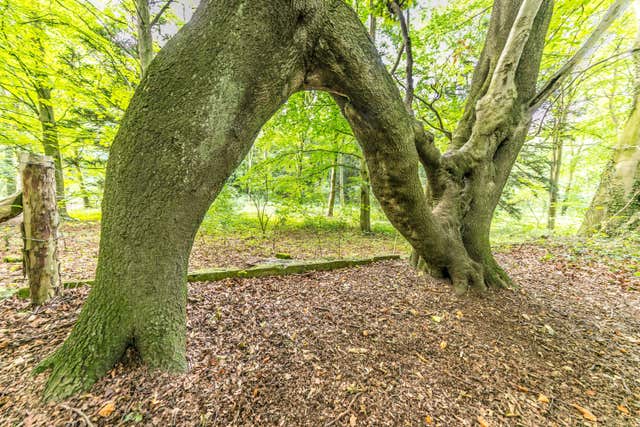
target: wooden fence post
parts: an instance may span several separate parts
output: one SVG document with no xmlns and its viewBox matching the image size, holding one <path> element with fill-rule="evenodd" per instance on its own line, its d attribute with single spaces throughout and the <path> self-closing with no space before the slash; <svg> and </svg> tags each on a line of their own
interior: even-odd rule
<svg viewBox="0 0 640 427">
<path fill-rule="evenodd" d="M 53 160 L 49 157 L 31 154 L 23 154 L 21 158 L 21 169 L 23 192 L 23 233 L 24 243 L 23 256 L 25 272 L 28 279 L 32 305 L 42 305 L 61 291 L 61 283 L 57 248 L 59 217 L 56 198 L 55 168 Z"/>
</svg>

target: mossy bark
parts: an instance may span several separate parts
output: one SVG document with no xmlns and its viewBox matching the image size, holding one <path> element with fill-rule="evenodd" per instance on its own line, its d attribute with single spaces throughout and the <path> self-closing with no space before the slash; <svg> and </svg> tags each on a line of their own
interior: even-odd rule
<svg viewBox="0 0 640 427">
<path fill-rule="evenodd" d="M 133 97 L 111 149 L 105 188 L 100 249 L 96 280 L 76 325 L 63 346 L 41 364 L 38 370 L 53 369 L 44 394 L 47 399 L 61 398 L 85 389 L 112 367 L 130 345 L 134 347 L 148 366 L 176 372 L 185 370 L 186 300 L 187 263 L 194 236 L 205 213 L 226 180 L 246 154 L 262 126 L 295 91 L 300 89 L 304 78 L 305 53 L 310 48 L 309 25 L 305 12 L 284 1 L 277 7 L 268 1 L 251 2 L 224 0 L 215 4 L 203 2 L 192 19 L 157 55 Z"/>
</svg>

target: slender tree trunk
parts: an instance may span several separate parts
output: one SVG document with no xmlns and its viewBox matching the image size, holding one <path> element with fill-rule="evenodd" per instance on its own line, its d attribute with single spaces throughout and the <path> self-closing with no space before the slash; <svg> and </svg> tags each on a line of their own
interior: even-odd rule
<svg viewBox="0 0 640 427">
<path fill-rule="evenodd" d="M 10 146 L 6 146 L 5 149 L 4 159 L 5 167 L 5 171 L 4 175 L 6 176 L 5 185 L 5 191 L 6 195 L 10 195 L 15 193 L 17 189 L 17 181 L 16 166 L 14 162 L 15 154 L 14 148 Z"/>
<path fill-rule="evenodd" d="M 60 216 L 67 217 L 66 198 L 63 169 L 62 156 L 59 143 L 57 123 L 56 123 L 50 88 L 40 84 L 37 88 L 39 116 L 42 129 L 42 142 L 44 154 L 53 159 L 55 167 L 56 189 Z"/>
<path fill-rule="evenodd" d="M 346 201 L 345 186 L 345 169 L 342 163 L 345 159 L 339 159 L 342 157 L 338 154 L 339 163 L 338 161 L 339 183 L 338 192 L 339 196 L 340 204 L 341 209 L 344 209 Z"/>
<path fill-rule="evenodd" d="M 46 157 L 26 154 L 21 163 L 23 187 L 23 198 L 22 202 L 24 213 L 23 224 L 24 246 L 24 265 L 29 284 L 32 305 L 42 305 L 55 295 L 61 291 L 61 283 L 57 250 L 58 228 L 59 220 L 56 199 L 56 186 L 54 161 Z"/>
<path fill-rule="evenodd" d="M 375 0 L 370 0 L 369 3 L 369 11 L 370 9 L 369 18 L 369 34 L 374 45 L 376 45 L 377 20 L 377 19 L 374 12 L 375 4 Z"/>
<path fill-rule="evenodd" d="M 401 29 L 401 34 L 403 38 L 406 57 L 406 63 L 405 70 L 406 74 L 405 93 L 405 104 L 408 111 L 413 115 L 413 102 L 414 94 L 413 71 L 413 59 L 412 42 L 410 32 L 409 12 L 408 9 L 406 17 L 397 0 L 390 1 L 391 8 L 399 20 Z"/>
<path fill-rule="evenodd" d="M 76 171 L 76 174 L 78 181 L 84 208 L 87 209 L 91 208 L 91 204 L 87 188 L 85 182 L 84 175 L 80 166 L 76 163 L 75 167 Z"/>
<path fill-rule="evenodd" d="M 552 158 L 550 167 L 549 182 L 549 198 L 547 229 L 552 232 L 555 228 L 559 198 L 559 190 L 560 174 L 562 166 L 563 150 L 563 139 L 554 137 L 552 152 Z"/>
<path fill-rule="evenodd" d="M 337 190 L 338 182 L 338 174 L 337 155 L 336 155 L 333 166 L 331 167 L 330 176 L 330 187 L 328 200 L 327 211 L 327 217 L 333 217 Z"/>
<path fill-rule="evenodd" d="M 569 105 L 565 101 L 564 93 L 560 95 L 557 108 L 557 116 L 553 127 L 551 158 L 549 173 L 549 200 L 547 222 L 547 229 L 552 232 L 555 228 L 559 199 L 560 175 L 563 163 L 563 156 L 566 120 L 567 118 Z"/>
<path fill-rule="evenodd" d="M 580 159 L 584 144 L 585 143 L 581 143 L 576 150 L 572 149 L 571 154 L 571 159 L 569 163 L 569 170 L 568 175 L 567 184 L 564 191 L 564 195 L 562 203 L 561 215 L 566 215 L 569 205 L 570 197 L 572 193 L 573 189 L 575 173 L 577 168 L 578 163 Z"/>
<path fill-rule="evenodd" d="M 360 217 L 359 223 L 361 232 L 366 233 L 371 233 L 371 211 L 370 188 L 369 176 L 365 159 L 364 158 L 360 160 L 360 174 L 361 178 L 360 193 Z"/>
<path fill-rule="evenodd" d="M 138 58 L 141 70 L 141 79 L 145 76 L 148 68 L 154 56 L 152 30 L 149 0 L 135 0 L 137 33 L 137 46 Z"/>
</svg>

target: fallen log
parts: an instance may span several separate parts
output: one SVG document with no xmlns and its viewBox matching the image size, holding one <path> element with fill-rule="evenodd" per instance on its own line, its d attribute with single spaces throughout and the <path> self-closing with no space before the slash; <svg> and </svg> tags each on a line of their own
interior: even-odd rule
<svg viewBox="0 0 640 427">
<path fill-rule="evenodd" d="M 187 275 L 187 282 L 197 282 L 218 281 L 231 278 L 237 278 L 241 279 L 252 278 L 257 278 L 271 276 L 284 276 L 316 271 L 326 271 L 353 267 L 388 260 L 395 260 L 400 259 L 400 255 L 384 255 L 365 258 L 351 258 L 331 260 L 295 261 L 291 262 L 273 263 L 258 265 L 244 269 L 237 268 L 231 269 L 209 269 L 196 271 Z M 93 284 L 94 280 L 82 280 L 62 283 L 64 288 L 69 289 Z M 29 298 L 29 288 L 22 288 L 17 291 L 16 295 L 20 298 Z"/>
<path fill-rule="evenodd" d="M 22 200 L 22 192 L 14 194 L 0 201 L 0 223 L 2 223 L 17 216 L 22 213 L 23 209 Z"/>
</svg>

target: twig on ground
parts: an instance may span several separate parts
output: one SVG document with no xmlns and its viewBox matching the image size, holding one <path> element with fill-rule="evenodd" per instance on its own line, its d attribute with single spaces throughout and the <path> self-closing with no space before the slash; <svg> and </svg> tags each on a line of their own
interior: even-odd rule
<svg viewBox="0 0 640 427">
<path fill-rule="evenodd" d="M 82 411 L 79 409 L 68 406 L 64 404 L 59 404 L 59 406 L 70 411 L 74 412 L 80 416 L 81 416 L 84 421 L 88 427 L 94 427 L 94 425 L 90 420 L 88 416 Z"/>
</svg>

